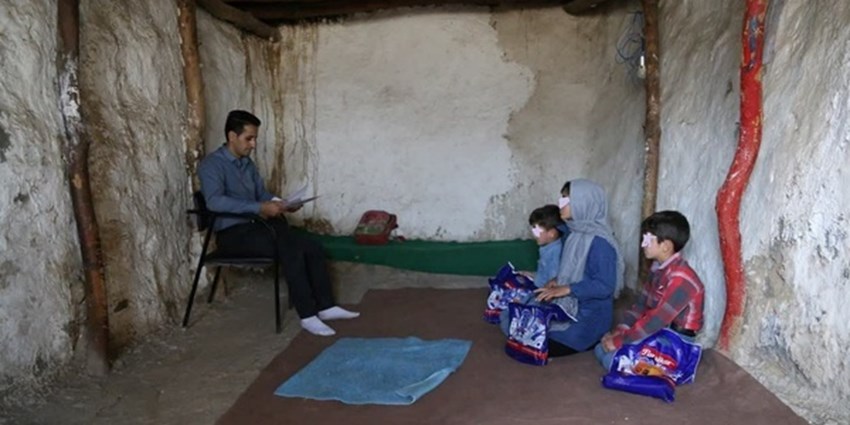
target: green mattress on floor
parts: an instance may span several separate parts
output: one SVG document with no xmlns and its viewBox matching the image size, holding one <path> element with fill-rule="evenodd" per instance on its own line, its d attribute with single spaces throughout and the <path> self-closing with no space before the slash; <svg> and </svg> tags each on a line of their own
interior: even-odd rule
<svg viewBox="0 0 850 425">
<path fill-rule="evenodd" d="M 495 274 L 498 269 L 508 261 L 512 262 L 517 269 L 533 271 L 536 269 L 537 255 L 537 244 L 532 240 L 519 240 L 480 242 L 445 242 L 416 240 L 392 241 L 388 245 L 372 246 L 356 244 L 352 236 L 331 236 L 308 233 L 308 235 L 322 243 L 330 259 L 337 261 L 346 261 L 382 265 L 398 268 L 434 273 L 487 276 Z"/>
</svg>

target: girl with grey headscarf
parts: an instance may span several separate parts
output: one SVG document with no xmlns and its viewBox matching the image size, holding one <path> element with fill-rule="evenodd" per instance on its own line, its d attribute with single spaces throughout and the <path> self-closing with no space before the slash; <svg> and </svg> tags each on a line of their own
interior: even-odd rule
<svg viewBox="0 0 850 425">
<path fill-rule="evenodd" d="M 584 351 L 593 347 L 612 326 L 614 294 L 623 286 L 624 262 L 607 221 L 607 200 L 605 190 L 597 183 L 584 179 L 576 179 L 566 183 L 562 189 L 559 204 L 562 219 L 566 220 L 568 231 L 564 244 L 558 276 L 556 280 L 537 290 L 537 301 L 563 303 L 570 297 L 577 299 L 579 308 L 576 322 L 552 322 L 548 331 L 550 356 L 566 355 Z"/>
</svg>

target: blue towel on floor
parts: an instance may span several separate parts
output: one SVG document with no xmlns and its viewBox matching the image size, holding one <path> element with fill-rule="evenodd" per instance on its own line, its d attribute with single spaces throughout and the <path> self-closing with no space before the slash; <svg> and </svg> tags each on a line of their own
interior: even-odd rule
<svg viewBox="0 0 850 425">
<path fill-rule="evenodd" d="M 426 341 L 413 337 L 403 338 L 342 338 L 322 352 L 318 357 L 276 389 L 275 395 L 289 397 L 300 397 L 321 400 L 337 400 L 349 404 L 409 405 L 439 385 L 444 379 L 461 365 L 471 347 L 471 341 L 452 339 Z"/>
</svg>

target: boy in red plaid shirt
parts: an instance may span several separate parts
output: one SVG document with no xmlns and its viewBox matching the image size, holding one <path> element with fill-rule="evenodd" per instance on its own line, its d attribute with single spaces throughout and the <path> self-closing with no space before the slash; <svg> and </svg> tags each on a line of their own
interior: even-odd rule
<svg viewBox="0 0 850 425">
<path fill-rule="evenodd" d="M 596 357 L 605 368 L 609 369 L 616 351 L 624 344 L 636 343 L 663 328 L 668 327 L 678 333 L 686 340 L 693 341 L 703 325 L 703 312 L 704 290 L 702 282 L 680 253 L 689 239 L 690 228 L 687 219 L 678 211 L 664 211 L 653 214 L 642 222 L 641 231 L 643 237 L 641 245 L 647 259 L 654 260 L 648 280 L 642 287 L 638 300 L 626 313 L 622 322 L 612 331 L 604 335 L 601 341 L 595 348 Z"/>
</svg>

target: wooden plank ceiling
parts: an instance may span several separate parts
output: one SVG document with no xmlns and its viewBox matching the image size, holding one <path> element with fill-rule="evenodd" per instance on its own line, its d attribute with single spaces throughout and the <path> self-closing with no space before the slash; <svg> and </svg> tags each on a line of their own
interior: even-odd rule
<svg viewBox="0 0 850 425">
<path fill-rule="evenodd" d="M 358 13 L 405 7 L 453 5 L 487 6 L 505 9 L 512 8 L 530 8 L 554 6 L 562 5 L 567 12 L 577 14 L 588 11 L 606 0 L 219 0 L 223 7 L 229 6 L 240 10 L 269 25 L 279 25 L 304 20 L 311 20 L 327 18 L 334 18 Z M 201 4 L 206 6 L 211 2 L 201 0 Z"/>
</svg>

